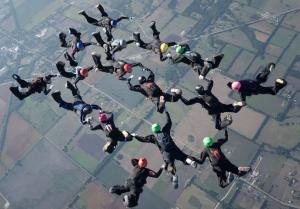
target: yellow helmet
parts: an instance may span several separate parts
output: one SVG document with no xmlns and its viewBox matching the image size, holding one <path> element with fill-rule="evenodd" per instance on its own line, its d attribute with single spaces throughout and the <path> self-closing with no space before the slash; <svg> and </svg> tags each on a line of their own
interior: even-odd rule
<svg viewBox="0 0 300 209">
<path fill-rule="evenodd" d="M 162 43 L 160 46 L 160 50 L 162 53 L 166 53 L 169 47 L 167 43 Z"/>
</svg>

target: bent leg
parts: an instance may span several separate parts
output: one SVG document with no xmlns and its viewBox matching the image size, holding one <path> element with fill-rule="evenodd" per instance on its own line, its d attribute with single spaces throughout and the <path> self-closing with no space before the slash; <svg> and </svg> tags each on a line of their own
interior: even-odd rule
<svg viewBox="0 0 300 209">
<path fill-rule="evenodd" d="M 86 12 L 82 11 L 84 12 L 79 13 L 84 16 L 87 22 L 93 25 L 98 26 L 99 26 L 98 21 L 99 20 L 97 20 L 94 18 L 93 18 L 86 14 Z"/>
<path fill-rule="evenodd" d="M 100 12 L 103 18 L 104 17 L 108 17 L 108 15 L 101 4 L 98 4 L 97 7 Z"/>
<path fill-rule="evenodd" d="M 73 105 L 73 103 L 69 103 L 64 101 L 61 96 L 61 92 L 57 91 L 51 94 L 51 95 L 55 102 L 56 102 L 60 105 L 58 106 L 61 107 L 67 110 L 73 111 L 74 110 Z"/>
<path fill-rule="evenodd" d="M 65 63 L 61 61 L 58 61 L 56 64 L 57 69 L 61 76 L 65 77 L 66 78 L 75 78 L 76 76 L 74 73 L 68 72 L 65 71 Z"/>
</svg>

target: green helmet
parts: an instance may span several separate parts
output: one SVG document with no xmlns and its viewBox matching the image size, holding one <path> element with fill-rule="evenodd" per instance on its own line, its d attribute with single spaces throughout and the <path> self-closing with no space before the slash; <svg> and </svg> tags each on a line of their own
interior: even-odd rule
<svg viewBox="0 0 300 209">
<path fill-rule="evenodd" d="M 210 137 L 205 137 L 203 140 L 204 147 L 207 148 L 211 147 L 213 143 L 213 139 Z"/>
<path fill-rule="evenodd" d="M 179 47 L 176 47 L 176 52 L 179 54 L 183 54 L 185 52 L 185 48 L 181 46 L 177 46 Z"/>
<path fill-rule="evenodd" d="M 156 123 L 154 124 L 153 124 L 151 128 L 153 133 L 155 133 L 159 132 L 161 128 L 160 124 Z"/>
</svg>

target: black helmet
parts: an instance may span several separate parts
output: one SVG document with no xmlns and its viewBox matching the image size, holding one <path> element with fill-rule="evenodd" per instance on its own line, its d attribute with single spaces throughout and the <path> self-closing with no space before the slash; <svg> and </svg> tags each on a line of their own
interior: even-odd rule
<svg viewBox="0 0 300 209">
<path fill-rule="evenodd" d="M 92 112 L 92 109 L 90 105 L 86 105 L 83 109 L 83 113 L 86 114 L 88 114 Z"/>
<path fill-rule="evenodd" d="M 198 85 L 195 87 L 195 91 L 196 90 L 198 94 L 203 95 L 205 91 L 203 86 L 202 85 Z"/>
<path fill-rule="evenodd" d="M 45 75 L 45 80 L 44 80 L 47 84 L 51 84 L 51 75 L 47 75 L 46 77 Z"/>
<path fill-rule="evenodd" d="M 139 83 L 142 84 L 146 82 L 146 78 L 144 76 L 140 76 L 138 79 Z"/>
</svg>

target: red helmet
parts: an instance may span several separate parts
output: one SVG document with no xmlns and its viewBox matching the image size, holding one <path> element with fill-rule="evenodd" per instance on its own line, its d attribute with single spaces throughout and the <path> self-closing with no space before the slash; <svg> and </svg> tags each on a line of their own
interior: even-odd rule
<svg viewBox="0 0 300 209">
<path fill-rule="evenodd" d="M 103 123 L 107 122 L 108 118 L 107 119 L 107 114 L 105 113 L 100 113 L 99 116 L 99 121 Z"/>
<path fill-rule="evenodd" d="M 81 68 L 79 72 L 81 76 L 86 77 L 88 76 L 88 70 L 84 68 L 82 68 L 82 70 Z"/>
<path fill-rule="evenodd" d="M 138 162 L 138 166 L 141 168 L 143 168 L 147 166 L 147 159 L 143 157 L 142 157 L 140 158 L 139 158 Z"/>
<path fill-rule="evenodd" d="M 125 64 L 123 67 L 124 71 L 127 73 L 131 73 L 132 71 L 132 65 L 130 64 Z"/>
</svg>

